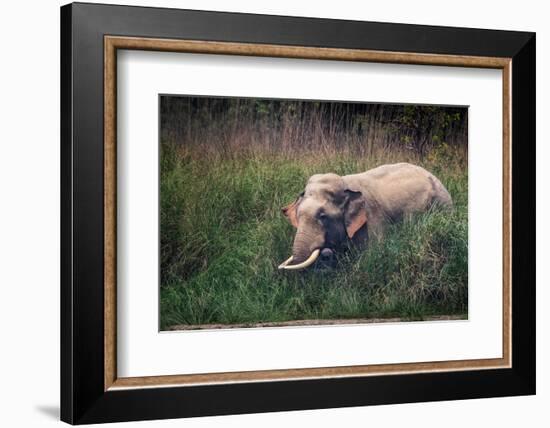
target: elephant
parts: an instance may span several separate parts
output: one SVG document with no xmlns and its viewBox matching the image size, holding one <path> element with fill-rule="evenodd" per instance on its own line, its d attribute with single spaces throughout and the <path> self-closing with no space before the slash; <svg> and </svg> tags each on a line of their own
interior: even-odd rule
<svg viewBox="0 0 550 428">
<path fill-rule="evenodd" d="M 409 163 L 397 163 L 379 166 L 362 173 L 341 176 L 334 173 L 316 174 L 310 177 L 303 192 L 299 194 L 295 201 L 282 208 L 282 213 L 296 229 L 291 256 L 278 267 L 282 270 L 302 270 L 320 261 L 322 265 L 333 265 L 338 252 L 343 251 L 350 242 L 361 246 L 373 237 L 379 240 L 383 238 L 384 230 L 387 226 L 415 213 L 425 212 L 435 205 L 449 210 L 454 205 L 451 196 L 439 179 L 423 168 Z"/>
</svg>

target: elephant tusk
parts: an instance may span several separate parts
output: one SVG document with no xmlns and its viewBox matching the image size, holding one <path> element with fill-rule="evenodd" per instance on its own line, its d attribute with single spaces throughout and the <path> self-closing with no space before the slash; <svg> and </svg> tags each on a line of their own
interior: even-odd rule
<svg viewBox="0 0 550 428">
<path fill-rule="evenodd" d="M 293 260 L 293 256 L 290 256 L 289 258 L 278 266 L 278 269 L 283 269 Z"/>
<path fill-rule="evenodd" d="M 314 263 L 318 257 L 320 253 L 320 249 L 317 249 L 313 251 L 308 259 L 301 263 L 296 265 L 292 265 L 288 266 L 288 262 L 289 264 L 292 260 L 293 258 L 292 256 L 287 260 L 280 265 L 278 269 L 292 270 L 296 270 L 303 269 L 308 267 Z"/>
</svg>

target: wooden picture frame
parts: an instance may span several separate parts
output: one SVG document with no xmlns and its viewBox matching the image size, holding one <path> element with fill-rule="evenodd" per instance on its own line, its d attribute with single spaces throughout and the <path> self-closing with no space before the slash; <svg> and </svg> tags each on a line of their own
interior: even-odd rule
<svg viewBox="0 0 550 428">
<path fill-rule="evenodd" d="M 535 232 L 534 228 L 535 84 L 535 35 L 530 33 L 359 22 L 86 4 L 71 4 L 61 8 L 62 194 L 62 293 L 61 298 L 62 420 L 71 423 L 88 423 L 393 403 L 529 394 L 535 393 Z M 116 361 L 116 49 L 374 62 L 502 69 L 503 76 L 503 293 L 503 358 L 396 364 L 124 378 L 117 377 Z"/>
</svg>

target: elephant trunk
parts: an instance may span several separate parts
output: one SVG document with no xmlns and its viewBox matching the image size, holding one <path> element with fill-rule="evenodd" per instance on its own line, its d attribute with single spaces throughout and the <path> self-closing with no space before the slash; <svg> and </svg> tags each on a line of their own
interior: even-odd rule
<svg viewBox="0 0 550 428">
<path fill-rule="evenodd" d="M 292 252 L 293 260 L 293 264 L 297 264 L 301 263 L 307 259 L 311 254 L 313 250 L 312 240 L 310 235 L 307 231 L 299 229 L 296 234 L 293 245 Z"/>
</svg>

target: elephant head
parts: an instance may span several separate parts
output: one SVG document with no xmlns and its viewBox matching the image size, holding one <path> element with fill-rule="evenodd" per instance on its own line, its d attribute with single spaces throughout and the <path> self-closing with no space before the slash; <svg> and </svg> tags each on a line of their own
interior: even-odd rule
<svg viewBox="0 0 550 428">
<path fill-rule="evenodd" d="M 350 188 L 338 174 L 315 174 L 309 179 L 304 191 L 299 195 L 295 201 L 284 207 L 282 211 L 289 221 L 297 230 L 295 235 L 291 257 L 280 265 L 279 269 L 293 270 L 304 269 L 313 264 L 318 258 L 326 263 L 333 261 L 337 251 L 341 250 L 344 244 L 356 236 L 357 232 L 366 225 L 367 219 L 364 197 L 358 188 Z"/>
</svg>

